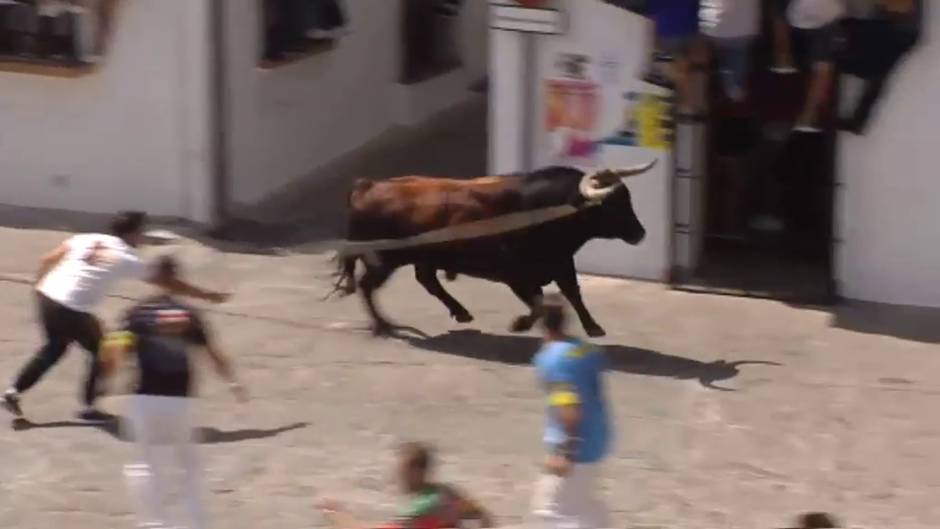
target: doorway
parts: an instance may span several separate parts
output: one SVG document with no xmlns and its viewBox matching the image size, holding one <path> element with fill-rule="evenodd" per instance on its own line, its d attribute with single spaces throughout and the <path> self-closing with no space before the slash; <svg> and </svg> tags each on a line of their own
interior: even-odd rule
<svg viewBox="0 0 940 529">
<path fill-rule="evenodd" d="M 800 46 L 794 46 L 801 73 L 783 75 L 770 71 L 772 51 L 770 37 L 759 39 L 754 49 L 748 95 L 744 100 L 732 101 L 723 92 L 718 71 L 707 70 L 703 77 L 707 83 L 707 116 L 701 126 L 706 133 L 692 136 L 701 144 L 701 183 L 698 200 L 703 209 L 698 228 L 698 256 L 693 267 L 673 279 L 676 289 L 779 299 L 797 303 L 832 304 L 836 295 L 833 267 L 833 231 L 836 133 L 832 109 L 837 108 L 838 87 L 833 85 L 820 121 L 822 132 L 806 133 L 793 130 L 802 108 L 811 71 Z"/>
</svg>

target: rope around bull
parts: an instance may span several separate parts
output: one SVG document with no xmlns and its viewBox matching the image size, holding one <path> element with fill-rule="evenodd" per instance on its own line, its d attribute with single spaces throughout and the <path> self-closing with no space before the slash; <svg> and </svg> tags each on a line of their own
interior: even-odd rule
<svg viewBox="0 0 940 529">
<path fill-rule="evenodd" d="M 473 239 L 502 234 L 561 219 L 602 203 L 604 197 L 609 191 L 590 187 L 600 181 L 621 178 L 645 172 L 658 163 L 655 159 L 649 163 L 627 169 L 598 171 L 585 177 L 580 188 L 582 195 L 588 200 L 580 207 L 563 205 L 516 212 L 429 231 L 413 236 L 391 239 L 380 239 L 365 241 L 337 241 L 335 248 L 335 259 L 354 256 L 360 256 L 368 262 L 375 263 L 378 259 L 376 253 L 382 251 L 393 250 Z M 610 188 L 612 184 L 602 184 L 602 188 Z"/>
</svg>

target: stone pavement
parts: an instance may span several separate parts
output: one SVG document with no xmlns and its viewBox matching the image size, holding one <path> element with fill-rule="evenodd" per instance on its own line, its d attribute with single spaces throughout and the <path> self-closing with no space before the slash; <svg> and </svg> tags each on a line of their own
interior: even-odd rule
<svg viewBox="0 0 940 529">
<path fill-rule="evenodd" d="M 830 312 L 765 301 L 680 293 L 655 284 L 584 277 L 586 302 L 610 335 L 603 340 L 616 367 L 606 381 L 619 433 L 614 452 L 604 471 L 604 490 L 619 528 L 779 528 L 802 510 L 828 510 L 846 519 L 852 527 L 934 529 L 940 521 L 940 426 L 934 417 L 940 402 L 940 359 L 935 341 L 914 341 L 835 328 Z M 396 321 L 417 327 L 429 336 L 381 340 L 369 337 L 358 299 L 323 301 L 330 266 L 323 254 L 263 255 L 233 248 L 225 253 L 186 239 L 177 245 L 147 251 L 177 251 L 189 272 L 205 285 L 235 290 L 231 303 L 209 309 L 209 320 L 236 361 L 254 399 L 240 407 L 209 374 L 205 375 L 199 414 L 213 526 L 234 529 L 305 528 L 321 524 L 312 506 L 319 494 L 334 495 L 368 517 L 388 516 L 396 500 L 390 473 L 395 444 L 404 439 L 421 439 L 437 444 L 442 461 L 440 477 L 462 486 L 490 506 L 502 523 L 518 523 L 525 511 L 530 485 L 538 460 L 542 402 L 527 361 L 538 343 L 535 335 L 509 336 L 505 327 L 522 309 L 506 288 L 465 278 L 444 285 L 478 317 L 473 324 L 459 327 L 404 269 L 379 296 L 382 306 Z M 85 352 L 76 349 L 23 400 L 34 427 L 17 431 L 0 424 L 0 527 L 12 529 L 90 529 L 132 527 L 132 519 L 120 476 L 121 465 L 131 457 L 133 446 L 108 432 L 73 420 Z M 0 262 L 0 377 L 11 377 L 38 344 L 28 283 L 37 256 L 64 237 L 62 230 L 2 228 Z M 101 312 L 111 323 L 130 298 L 146 294 L 146 287 L 125 284 Z M 125 397 L 108 396 L 104 407 L 120 414 Z"/>
</svg>

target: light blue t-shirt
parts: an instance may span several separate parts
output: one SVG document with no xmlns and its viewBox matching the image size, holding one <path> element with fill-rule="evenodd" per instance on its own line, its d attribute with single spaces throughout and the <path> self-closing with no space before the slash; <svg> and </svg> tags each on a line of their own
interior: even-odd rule
<svg viewBox="0 0 940 529">
<path fill-rule="evenodd" d="M 582 409 L 581 444 L 574 461 L 578 463 L 594 463 L 605 457 L 612 437 L 603 395 L 602 374 L 606 368 L 606 359 L 603 352 L 594 346 L 578 341 L 554 341 L 546 344 L 535 356 L 533 362 L 547 397 L 547 419 L 544 439 L 550 450 L 565 440 L 566 434 L 554 413 L 554 406 L 570 403 L 580 404 Z"/>
</svg>

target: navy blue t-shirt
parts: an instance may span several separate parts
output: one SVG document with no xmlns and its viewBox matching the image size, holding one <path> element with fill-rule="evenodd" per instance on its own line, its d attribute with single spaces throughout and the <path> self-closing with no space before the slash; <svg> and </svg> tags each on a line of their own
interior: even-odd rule
<svg viewBox="0 0 940 529">
<path fill-rule="evenodd" d="M 196 311 L 168 296 L 160 296 L 139 304 L 130 309 L 125 317 L 125 330 L 134 334 L 136 339 L 136 351 L 139 373 L 137 393 L 147 395 L 185 397 L 191 393 L 191 370 L 190 353 L 193 348 L 207 345 L 207 335 L 205 327 Z"/>
<path fill-rule="evenodd" d="M 655 25 L 656 35 L 661 38 L 684 38 L 693 36 L 698 32 L 699 24 L 699 0 L 654 0 L 651 4 L 650 9 Z"/>
</svg>

